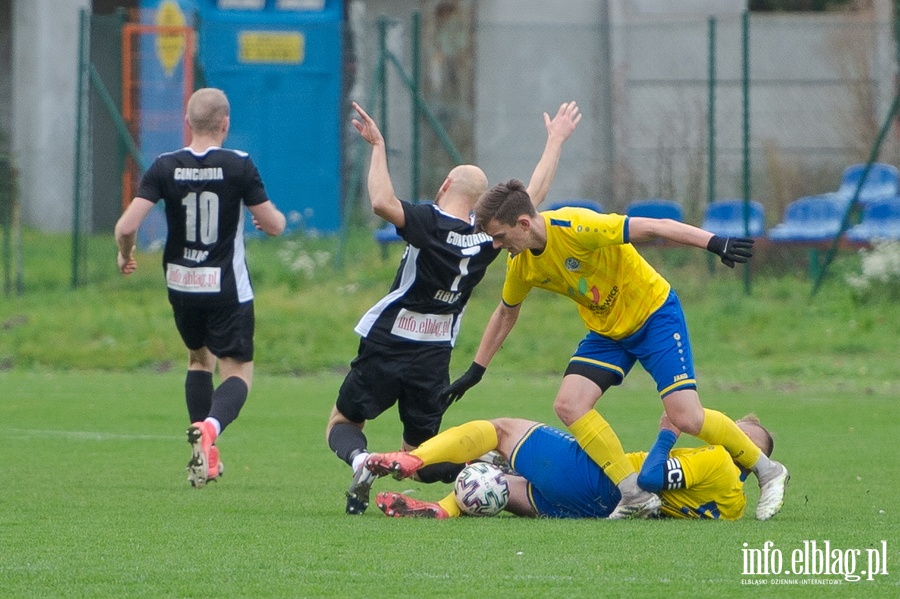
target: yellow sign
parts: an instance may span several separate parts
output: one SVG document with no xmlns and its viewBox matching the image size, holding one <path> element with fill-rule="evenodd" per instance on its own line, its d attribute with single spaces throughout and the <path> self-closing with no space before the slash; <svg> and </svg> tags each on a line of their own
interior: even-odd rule
<svg viewBox="0 0 900 599">
<path fill-rule="evenodd" d="M 303 62 L 305 50 L 305 38 L 300 32 L 262 32 L 244 31 L 239 33 L 238 46 L 238 57 L 240 62 L 247 63 L 262 63 L 299 64 Z"/>
<path fill-rule="evenodd" d="M 181 33 L 158 33 L 156 41 L 156 48 L 158 57 L 166 75 L 171 76 L 178 62 L 184 54 L 185 46 L 185 36 Z M 173 0 L 164 0 L 160 5 L 156 15 L 156 24 L 160 26 L 185 26 L 185 17 L 178 4 Z"/>
</svg>

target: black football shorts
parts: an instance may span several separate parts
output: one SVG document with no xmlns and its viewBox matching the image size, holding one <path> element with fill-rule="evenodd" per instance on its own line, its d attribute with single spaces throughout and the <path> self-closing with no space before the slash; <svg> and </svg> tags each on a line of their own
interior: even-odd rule
<svg viewBox="0 0 900 599">
<path fill-rule="evenodd" d="M 175 324 L 187 349 L 196 350 L 206 346 L 217 358 L 230 358 L 243 362 L 252 362 L 254 355 L 254 338 L 255 319 L 253 301 L 243 303 L 221 306 L 200 307 L 196 306 L 173 305 Z"/>
<path fill-rule="evenodd" d="M 400 343 L 385 345 L 363 339 L 360 343 L 358 355 L 351 363 L 351 369 L 341 386 L 336 404 L 337 408 L 345 417 L 354 422 L 362 422 L 373 419 L 396 404 L 403 427 L 403 440 L 415 447 L 439 432 L 442 417 L 447 407 L 438 397 L 441 390 L 449 384 L 449 368 L 451 348 L 447 346 L 438 346 L 422 343 Z"/>
</svg>

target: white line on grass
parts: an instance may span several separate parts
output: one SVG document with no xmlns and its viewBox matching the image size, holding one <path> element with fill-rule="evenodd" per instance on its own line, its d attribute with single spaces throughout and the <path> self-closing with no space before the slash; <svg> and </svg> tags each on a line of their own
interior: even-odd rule
<svg viewBox="0 0 900 599">
<path fill-rule="evenodd" d="M 24 438 L 32 437 L 47 438 L 63 438 L 75 440 L 90 441 L 96 441 L 100 442 L 105 441 L 126 440 L 130 441 L 137 440 L 162 440 L 169 441 L 179 438 L 171 435 L 122 434 L 118 433 L 111 433 L 95 431 L 67 431 L 55 430 L 21 429 L 11 428 L 13 429 L 0 429 L 0 432 L 6 433 Z"/>
</svg>

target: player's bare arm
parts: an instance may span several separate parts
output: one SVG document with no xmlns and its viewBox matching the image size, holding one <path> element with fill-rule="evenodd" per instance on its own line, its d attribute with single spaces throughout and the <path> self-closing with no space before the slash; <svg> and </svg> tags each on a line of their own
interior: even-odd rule
<svg viewBox="0 0 900 599">
<path fill-rule="evenodd" d="M 267 201 L 260 204 L 248 207 L 251 213 L 255 227 L 270 236 L 278 236 L 285 230 L 286 224 L 286 219 L 283 213 L 277 209 L 271 201 Z"/>
<path fill-rule="evenodd" d="M 378 216 L 400 228 L 405 227 L 405 217 L 402 206 L 394 191 L 387 164 L 387 153 L 384 138 L 374 120 L 355 101 L 352 105 L 357 112 L 359 118 L 351 121 L 360 134 L 360 136 L 372 146 L 372 153 L 367 182 L 367 187 L 373 211 Z"/>
<path fill-rule="evenodd" d="M 638 217 L 630 217 L 629 222 L 629 241 L 644 242 L 659 239 L 663 239 L 673 242 L 705 249 L 713 234 L 688 224 L 669 219 L 661 219 Z"/>
<path fill-rule="evenodd" d="M 517 321 L 520 311 L 521 305 L 509 306 L 501 301 L 487 324 L 474 359 L 477 364 L 487 367 L 494 356 L 500 348 Z"/>
<path fill-rule="evenodd" d="M 533 173 L 526 190 L 535 206 L 540 205 L 546 197 L 557 170 L 563 144 L 574 131 L 582 116 L 575 100 L 561 105 L 556 115 L 551 119 L 548 113 L 543 114 L 547 135 L 547 139 L 543 153 Z"/>
<path fill-rule="evenodd" d="M 520 306 L 509 307 L 501 301 L 486 327 L 474 360 L 467 371 L 449 385 L 440 391 L 439 395 L 445 403 L 455 402 L 462 398 L 466 391 L 480 382 L 490 362 L 515 324 L 520 310 Z"/>
<path fill-rule="evenodd" d="M 122 274 L 129 275 L 136 270 L 137 264 L 134 258 L 135 243 L 138 229 L 146 216 L 154 206 L 153 202 L 140 197 L 136 197 L 122 215 L 115 226 L 115 237 L 118 248 L 117 261 L 118 268 Z"/>
<path fill-rule="evenodd" d="M 628 219 L 629 235 L 629 240 L 637 242 L 648 241 L 659 238 L 682 244 L 705 249 L 719 256 L 722 262 L 733 269 L 736 263 L 746 263 L 753 255 L 754 240 L 750 238 L 719 236 L 685 223 L 669 219 L 661 219 L 634 217 Z"/>
</svg>

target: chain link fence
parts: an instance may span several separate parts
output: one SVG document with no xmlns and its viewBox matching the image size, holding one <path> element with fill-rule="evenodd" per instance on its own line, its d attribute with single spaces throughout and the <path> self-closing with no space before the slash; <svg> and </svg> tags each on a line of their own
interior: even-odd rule
<svg viewBox="0 0 900 599">
<path fill-rule="evenodd" d="M 421 93 L 450 133 L 465 160 L 479 163 L 494 183 L 513 176 L 527 179 L 546 138 L 540 114 L 554 112 L 561 102 L 576 99 L 586 117 L 567 145 L 552 196 L 595 199 L 611 210 L 622 211 L 637 199 L 666 198 L 681 202 L 689 219 L 699 222 L 708 199 L 742 197 L 745 157 L 750 167 L 751 195 L 765 206 L 767 226 L 778 222 L 787 204 L 800 197 L 838 189 L 844 168 L 865 161 L 894 97 L 895 49 L 892 24 L 839 15 L 749 17 L 746 62 L 741 16 L 669 20 L 649 19 L 605 28 L 597 24 L 510 23 L 468 23 L 464 16 L 451 19 L 449 30 L 428 32 L 440 15 L 423 15 L 420 59 L 422 74 Z M 412 109 L 409 91 L 400 76 L 388 68 L 385 123 L 398 192 L 405 197 L 432 194 L 452 164 L 424 127 L 421 160 L 426 166 L 422 189 L 410 190 Z M 412 70 L 411 18 L 389 18 L 385 40 L 378 40 L 380 18 L 367 13 L 355 26 L 355 77 L 350 96 L 379 115 L 382 100 L 373 81 L 381 43 Z M 900 134 L 893 128 L 881 148 L 880 161 L 900 163 Z M 745 156 L 745 124 L 750 153 Z"/>
<path fill-rule="evenodd" d="M 475 2 L 427 3 L 417 23 L 410 5 L 388 2 L 350 2 L 344 32 L 345 97 L 341 103 L 345 224 L 356 214 L 368 215 L 364 177 L 368 161 L 352 125 L 350 101 L 358 101 L 379 121 L 388 141 L 390 167 L 398 196 L 412 200 L 432 198 L 447 172 L 460 160 L 481 165 L 492 184 L 514 177 L 527 181 L 546 140 L 542 113 L 554 114 L 561 103 L 576 99 L 585 117 L 565 148 L 550 200 L 585 199 L 598 201 L 607 211 L 625 212 L 633 202 L 648 199 L 672 200 L 681 206 L 685 221 L 700 226 L 710 200 L 748 197 L 762 205 L 766 230 L 780 222 L 787 206 L 797 198 L 837 190 L 846 167 L 866 161 L 895 97 L 896 50 L 893 24 L 850 14 L 770 15 L 675 18 L 656 15 L 611 22 L 508 21 L 484 17 L 485 6 Z M 93 167 L 85 169 L 80 225 L 84 234 L 108 233 L 121 207 L 121 171 L 128 150 L 92 86 L 82 134 L 93 151 Z M 118 39 L 122 18 L 94 19 L 92 48 L 113 47 L 113 57 L 121 46 L 103 42 Z M 892 124 L 875 158 L 890 165 L 900 164 L 900 134 Z M 91 56 L 115 103 L 123 95 L 115 86 L 119 63 Z M 788 256 L 784 263 L 793 265 L 797 256 Z"/>
<path fill-rule="evenodd" d="M 645 16 L 609 23 L 478 19 L 485 9 L 461 1 L 453 10 L 436 7 L 421 14 L 421 40 L 416 43 L 416 19 L 384 6 L 390 16 L 362 10 L 350 13 L 356 76 L 348 93 L 368 108 L 386 131 L 395 186 L 401 198 L 431 197 L 454 163 L 428 127 L 422 127 L 416 143 L 411 89 L 397 70 L 388 68 L 382 83 L 375 80 L 381 51 L 400 58 L 408 73 L 420 62 L 421 82 L 416 86 L 466 160 L 480 165 L 494 184 L 515 176 L 527 181 L 546 140 L 541 113 L 554 114 L 560 103 L 575 99 L 586 117 L 568 143 L 549 199 L 591 199 L 610 211 L 625 213 L 632 203 L 652 198 L 678 202 L 687 222 L 701 226 L 710 201 L 745 197 L 762 207 L 764 232 L 780 222 L 788 205 L 802 197 L 838 191 L 846 168 L 867 162 L 895 97 L 896 49 L 893 24 L 847 13 L 731 15 L 713 18 Z M 763 250 L 777 270 L 811 266 L 807 245 Z M 874 158 L 890 165 L 900 164 L 900 130 L 891 124 Z M 346 129 L 353 149 L 355 131 Z M 366 165 L 355 156 L 357 170 Z M 421 167 L 421 180 L 413 175 Z"/>
</svg>

